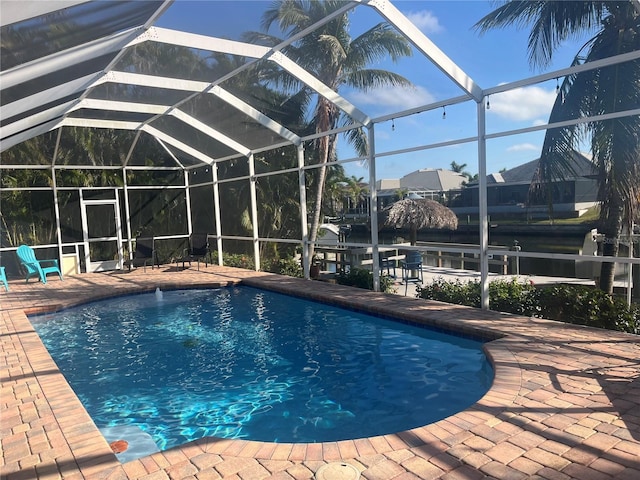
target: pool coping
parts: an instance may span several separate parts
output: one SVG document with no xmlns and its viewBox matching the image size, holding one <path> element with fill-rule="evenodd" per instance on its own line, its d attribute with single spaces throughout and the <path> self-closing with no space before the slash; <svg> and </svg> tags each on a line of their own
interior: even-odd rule
<svg viewBox="0 0 640 480">
<path fill-rule="evenodd" d="M 1 468 L 2 478 L 121 478 L 150 480 L 158 478 L 295 478 L 309 478 L 326 462 L 343 461 L 355 465 L 366 479 L 423 478 L 530 478 L 535 475 L 545 478 L 632 478 L 640 473 L 640 392 L 637 360 L 640 356 L 640 337 L 624 334 L 373 292 L 343 286 L 222 267 L 210 267 L 202 272 L 169 268 L 129 274 L 86 274 L 44 284 L 10 282 L 11 292 L 0 296 L 3 326 L 2 343 L 6 365 L 2 365 Z M 311 444 L 285 444 L 206 438 L 120 465 L 39 339 L 25 315 L 57 310 L 95 299 L 163 288 L 228 286 L 238 283 L 313 299 L 380 315 L 400 317 L 409 321 L 486 338 L 485 350 L 493 365 L 496 379 L 488 392 L 471 407 L 446 419 L 412 430 L 370 438 Z"/>
</svg>

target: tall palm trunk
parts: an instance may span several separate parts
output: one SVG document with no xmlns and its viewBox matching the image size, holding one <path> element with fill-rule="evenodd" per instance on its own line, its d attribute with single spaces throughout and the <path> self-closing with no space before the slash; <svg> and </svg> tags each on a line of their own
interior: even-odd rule
<svg viewBox="0 0 640 480">
<path fill-rule="evenodd" d="M 602 249 L 602 255 L 605 257 L 618 257 L 620 238 L 622 232 L 623 224 L 623 210 L 622 205 L 618 204 L 610 208 L 608 217 L 601 219 L 601 225 L 600 232 L 604 237 Z M 615 268 L 616 264 L 613 262 L 603 262 L 600 271 L 599 288 L 605 292 L 612 294 L 614 285 L 615 273 Z"/>
<path fill-rule="evenodd" d="M 320 141 L 320 162 L 322 165 L 318 170 L 318 180 L 316 193 L 314 201 L 314 210 L 309 238 L 309 254 L 310 258 L 313 258 L 315 247 L 314 242 L 316 241 L 320 223 L 324 188 L 326 180 L 327 164 L 329 156 L 329 137 L 323 137 Z"/>
<path fill-rule="evenodd" d="M 332 151 L 335 135 L 321 136 L 317 142 L 317 147 L 319 162 L 321 165 L 318 170 L 318 177 L 317 188 L 314 203 L 314 210 L 309 238 L 309 257 L 313 258 L 315 247 L 314 242 L 316 241 L 322 214 L 322 203 L 327 174 L 327 165 L 332 155 Z M 324 98 L 320 98 L 316 110 L 317 123 L 316 132 L 324 132 L 330 130 L 333 125 L 333 116 L 335 108 Z"/>
</svg>

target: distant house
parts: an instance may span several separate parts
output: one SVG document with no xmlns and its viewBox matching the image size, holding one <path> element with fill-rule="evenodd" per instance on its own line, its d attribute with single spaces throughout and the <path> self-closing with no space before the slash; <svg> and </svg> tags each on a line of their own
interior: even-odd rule
<svg viewBox="0 0 640 480">
<path fill-rule="evenodd" d="M 427 168 L 412 172 L 398 179 L 386 179 L 378 180 L 376 184 L 378 199 L 378 207 L 382 208 L 400 199 L 400 197 L 408 195 L 434 199 L 444 203 L 448 200 L 450 191 L 458 191 L 468 179 L 460 173 L 448 170 Z"/>
<path fill-rule="evenodd" d="M 532 161 L 500 173 L 494 173 L 487 176 L 487 194 L 488 214 L 494 218 L 504 215 L 512 216 L 520 214 L 529 218 L 545 218 L 549 216 L 549 209 L 546 198 L 540 197 L 529 203 L 529 189 L 540 159 Z M 597 203 L 597 183 L 594 177 L 594 170 L 592 161 L 579 152 L 574 152 L 572 166 L 575 174 L 563 180 L 557 180 L 552 183 L 552 194 L 553 213 L 554 217 L 576 217 L 580 216 Z M 467 185 L 457 193 L 456 198 L 451 200 L 448 205 L 460 216 L 468 214 L 477 215 L 479 203 L 478 184 L 474 182 Z"/>
<path fill-rule="evenodd" d="M 434 199 L 443 203 L 447 203 L 450 197 L 450 192 L 453 191 L 457 193 L 468 179 L 464 175 L 448 170 L 427 168 L 412 172 L 398 179 L 380 179 L 376 183 L 378 211 L 400 199 L 408 196 Z M 369 217 L 369 199 L 365 198 L 355 208 L 351 208 L 342 213 L 342 218 L 356 222 Z"/>
</svg>

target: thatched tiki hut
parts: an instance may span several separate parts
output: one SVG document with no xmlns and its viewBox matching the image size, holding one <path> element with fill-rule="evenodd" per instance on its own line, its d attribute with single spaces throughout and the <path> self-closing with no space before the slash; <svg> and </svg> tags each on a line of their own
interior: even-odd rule
<svg viewBox="0 0 640 480">
<path fill-rule="evenodd" d="M 420 198 L 415 199 L 411 198 L 408 198 L 398 201 L 381 211 L 382 219 L 379 225 L 390 227 L 410 229 L 410 241 L 411 245 L 415 245 L 417 240 L 417 231 L 423 228 L 446 229 L 453 230 L 457 229 L 458 223 L 457 217 L 453 211 L 447 207 L 433 200 Z"/>
</svg>

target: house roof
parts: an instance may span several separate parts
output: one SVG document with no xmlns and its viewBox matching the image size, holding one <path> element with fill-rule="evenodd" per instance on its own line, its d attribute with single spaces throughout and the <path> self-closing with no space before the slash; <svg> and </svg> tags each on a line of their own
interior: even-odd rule
<svg viewBox="0 0 640 480">
<path fill-rule="evenodd" d="M 538 167 L 540 159 L 539 158 L 504 171 L 487 175 L 487 185 L 504 184 L 530 184 Z M 577 152 L 573 152 L 571 164 L 575 174 L 567 174 L 567 178 L 584 178 L 592 176 L 594 172 L 594 164 L 585 154 Z M 477 186 L 477 181 L 470 185 Z"/>
<path fill-rule="evenodd" d="M 382 179 L 377 182 L 377 188 L 381 190 L 393 190 L 404 189 L 416 191 L 432 191 L 436 192 L 447 191 L 460 188 L 467 179 L 464 175 L 450 170 L 425 168 L 410 173 L 398 179 Z"/>
<path fill-rule="evenodd" d="M 400 187 L 414 189 L 418 188 L 422 190 L 441 191 L 446 191 L 460 188 L 462 184 L 466 181 L 466 177 L 459 173 L 443 169 L 432 169 L 428 168 L 418 170 L 410 173 L 400 178 Z"/>
</svg>

